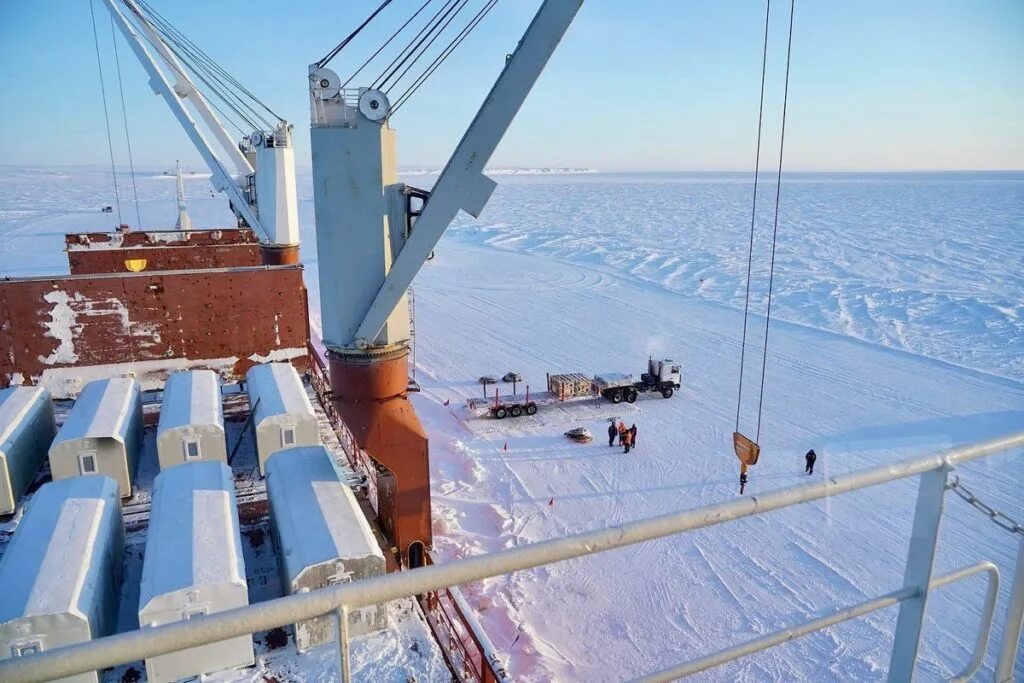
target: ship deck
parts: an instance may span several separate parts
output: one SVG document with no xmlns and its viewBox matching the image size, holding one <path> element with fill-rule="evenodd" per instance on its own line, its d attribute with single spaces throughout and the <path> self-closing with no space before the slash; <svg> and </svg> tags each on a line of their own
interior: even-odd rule
<svg viewBox="0 0 1024 683">
<path fill-rule="evenodd" d="M 271 531 L 265 482 L 259 474 L 252 429 L 248 428 L 249 406 L 247 397 L 237 384 L 224 386 L 225 427 L 229 457 L 235 483 L 250 605 L 281 597 L 284 593 Z M 450 680 L 450 674 L 418 604 L 411 598 L 389 604 L 389 626 L 384 631 L 351 639 L 353 679 L 369 681 Z M 126 538 L 118 621 L 118 633 L 138 630 L 139 588 L 148 529 L 153 482 L 159 470 L 156 452 L 156 432 L 162 391 L 144 393 L 145 436 L 131 497 L 122 501 Z M 329 643 L 299 655 L 295 649 L 293 629 L 290 625 L 254 634 L 256 666 L 207 675 L 203 679 L 219 681 L 278 681 L 338 680 L 338 647 Z M 349 466 L 341 446 L 311 386 L 305 385 L 317 413 L 321 438 L 345 481 L 356 483 L 359 479 Z M 24 509 L 34 492 L 51 479 L 48 461 L 44 463 L 13 515 L 0 519 L 0 558 L 17 528 Z M 104 671 L 102 679 L 106 683 L 140 683 L 146 680 L 144 663 L 134 662 Z M 58 425 L 62 424 L 74 402 L 60 401 L 54 402 Z M 367 515 L 379 542 L 383 542 L 372 515 Z M 365 513 L 368 502 L 356 492 Z M 385 546 L 385 557 L 391 560 Z"/>
</svg>

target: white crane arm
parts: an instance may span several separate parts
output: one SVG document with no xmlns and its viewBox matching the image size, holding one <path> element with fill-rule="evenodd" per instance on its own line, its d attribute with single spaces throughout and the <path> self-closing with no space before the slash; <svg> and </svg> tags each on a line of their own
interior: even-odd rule
<svg viewBox="0 0 1024 683">
<path fill-rule="evenodd" d="M 583 0 L 545 0 L 526 31 L 438 179 L 410 236 L 402 248 L 357 331 L 356 338 L 370 343 L 378 336 L 388 318 L 451 222 L 461 209 L 475 217 L 479 215 L 496 186 L 495 182 L 483 174 L 484 168 L 582 5 Z"/>
<path fill-rule="evenodd" d="M 181 101 L 181 97 L 168 80 L 147 48 L 145 42 L 119 8 L 116 0 L 103 0 L 137 58 L 150 76 L 150 84 L 156 94 L 161 95 L 212 172 L 211 181 L 215 188 L 228 194 L 234 209 L 264 240 L 269 240 L 267 235 L 241 188 L 226 170 L 192 117 Z M 162 45 L 160 38 L 154 38 L 154 45 Z M 243 159 L 251 174 L 251 166 Z M 194 98 L 194 102 L 200 101 Z"/>
</svg>

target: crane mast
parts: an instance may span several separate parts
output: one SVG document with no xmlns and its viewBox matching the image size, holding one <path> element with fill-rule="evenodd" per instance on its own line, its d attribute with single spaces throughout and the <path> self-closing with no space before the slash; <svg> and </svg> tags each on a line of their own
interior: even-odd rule
<svg viewBox="0 0 1024 683">
<path fill-rule="evenodd" d="M 312 162 L 323 341 L 326 346 L 333 405 L 363 449 L 394 474 L 397 482 L 394 508 L 382 522 L 406 566 L 418 567 L 431 543 L 428 447 L 426 434 L 407 399 L 410 317 L 406 303 L 409 286 L 459 210 L 479 217 L 496 184 L 483 174 L 484 168 L 582 4 L 583 0 L 545 0 L 512 54 L 505 57 L 504 68 L 429 194 L 398 182 L 395 132 L 388 123 L 392 108 L 385 93 L 368 87 L 345 89 L 336 73 L 318 63 L 309 67 Z M 412 198 L 424 201 L 422 212 L 412 212 Z"/>
</svg>

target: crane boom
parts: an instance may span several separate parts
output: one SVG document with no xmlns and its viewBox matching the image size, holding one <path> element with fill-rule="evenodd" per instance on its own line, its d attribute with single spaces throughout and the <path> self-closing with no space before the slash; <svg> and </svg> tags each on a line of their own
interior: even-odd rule
<svg viewBox="0 0 1024 683">
<path fill-rule="evenodd" d="M 392 312 L 449 225 L 461 209 L 478 218 L 497 184 L 483 174 L 484 168 L 582 5 L 583 0 L 545 0 L 512 55 L 508 57 L 504 68 L 438 179 L 408 239 L 402 247 L 356 333 L 356 338 L 372 342 L 382 330 Z"/>
<path fill-rule="evenodd" d="M 226 170 L 197 124 L 183 104 L 179 95 L 148 50 L 142 38 L 124 15 L 116 0 L 103 0 L 135 55 L 150 76 L 150 84 L 156 94 L 161 95 L 210 169 L 212 175 L 211 182 L 217 190 L 227 193 L 236 212 L 253 228 L 266 237 L 258 218 L 239 186 Z M 155 44 L 161 43 L 158 37 Z"/>
</svg>

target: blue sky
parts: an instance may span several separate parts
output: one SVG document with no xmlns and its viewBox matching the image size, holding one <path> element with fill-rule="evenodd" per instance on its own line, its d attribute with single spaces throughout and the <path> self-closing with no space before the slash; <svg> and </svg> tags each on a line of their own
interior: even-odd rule
<svg viewBox="0 0 1024 683">
<path fill-rule="evenodd" d="M 1019 0 L 860 0 L 797 0 L 785 165 L 794 170 L 1023 169 L 1024 163 L 1024 3 Z M 751 170 L 753 163 L 764 3 L 759 0 L 588 0 L 492 161 L 492 166 L 584 166 L 607 170 Z M 0 0 L 0 115 L 5 137 L 0 164 L 103 164 L 108 156 L 88 0 Z M 378 4 L 378 0 L 295 0 L 286 4 L 256 0 L 149 0 L 152 5 L 247 86 L 296 125 L 299 165 L 309 166 L 306 66 L 329 50 Z M 501 0 L 488 18 L 392 121 L 399 134 L 400 167 L 439 167 L 449 155 L 541 0 Z M 177 158 L 196 168 L 202 163 L 164 104 L 148 88 L 145 74 L 122 41 L 119 55 L 137 166 L 168 167 Z M 763 163 L 775 164 L 781 103 L 788 2 L 774 0 L 772 14 Z M 398 0 L 330 65 L 343 73 L 353 70 L 422 0 Z M 111 24 L 101 0 L 95 0 L 119 163 L 127 163 L 111 45 Z"/>
</svg>

